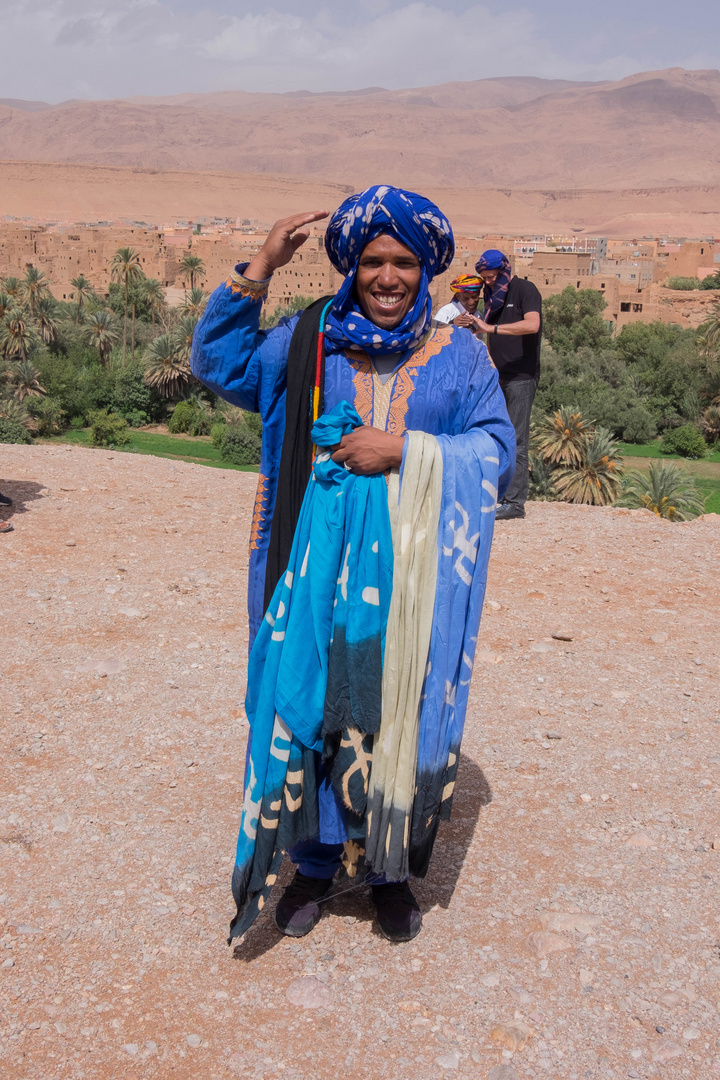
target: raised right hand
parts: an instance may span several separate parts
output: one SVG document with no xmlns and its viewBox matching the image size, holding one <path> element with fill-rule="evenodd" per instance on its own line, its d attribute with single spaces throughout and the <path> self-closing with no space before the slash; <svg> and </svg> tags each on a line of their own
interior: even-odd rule
<svg viewBox="0 0 720 1080">
<path fill-rule="evenodd" d="M 323 210 L 293 215 L 275 222 L 264 244 L 248 265 L 243 276 L 254 281 L 262 281 L 267 279 L 280 267 L 289 263 L 298 249 L 308 238 L 309 230 L 303 227 L 328 216 L 328 211 Z"/>
</svg>

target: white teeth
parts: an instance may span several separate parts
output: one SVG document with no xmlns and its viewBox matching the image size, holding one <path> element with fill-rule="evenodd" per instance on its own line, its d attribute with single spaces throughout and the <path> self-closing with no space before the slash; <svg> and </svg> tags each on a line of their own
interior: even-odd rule
<svg viewBox="0 0 720 1080">
<path fill-rule="evenodd" d="M 394 306 L 401 301 L 402 297 L 400 296 L 389 297 L 387 296 L 376 296 L 375 299 L 383 306 L 389 307 Z"/>
</svg>

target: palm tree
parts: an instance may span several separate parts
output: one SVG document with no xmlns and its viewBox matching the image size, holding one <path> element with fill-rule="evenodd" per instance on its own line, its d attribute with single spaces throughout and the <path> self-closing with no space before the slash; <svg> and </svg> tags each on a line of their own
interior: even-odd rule
<svg viewBox="0 0 720 1080">
<path fill-rule="evenodd" d="M 78 323 L 82 321 L 82 317 L 84 301 L 91 296 L 94 290 L 90 281 L 81 273 L 70 281 L 74 289 L 74 294 L 77 304 L 77 319 Z"/>
<path fill-rule="evenodd" d="M 9 276 L 7 278 L 3 279 L 2 286 L 3 291 L 15 301 L 19 302 L 21 295 L 21 282 L 17 277 Z"/>
<path fill-rule="evenodd" d="M 172 398 L 180 395 L 184 386 L 192 377 L 188 362 L 181 358 L 178 345 L 170 334 L 162 334 L 149 344 L 144 354 L 145 366 L 145 380 L 146 384 L 157 389 L 163 396 Z"/>
<path fill-rule="evenodd" d="M 104 367 L 112 350 L 119 340 L 119 333 L 113 314 L 105 309 L 101 309 L 89 316 L 85 324 L 84 333 L 86 343 L 98 350 L 100 362 Z"/>
<path fill-rule="evenodd" d="M 31 353 L 39 344 L 38 334 L 33 326 L 29 324 L 25 309 L 16 306 L 9 311 L 4 322 L 0 326 L 0 353 L 8 359 L 24 361 L 28 359 Z"/>
<path fill-rule="evenodd" d="M 714 368 L 720 355 L 720 302 L 712 306 L 710 319 L 700 326 L 698 332 L 698 342 L 701 351 L 707 360 L 709 369 Z"/>
<path fill-rule="evenodd" d="M 34 321 L 41 338 L 45 344 L 50 344 L 56 340 L 58 329 L 58 324 L 57 317 L 58 311 L 56 301 L 50 296 L 40 298 L 37 302 L 34 317 Z"/>
<path fill-rule="evenodd" d="M 28 397 L 42 397 L 48 392 L 39 384 L 40 372 L 29 360 L 24 360 L 14 366 L 13 380 L 14 384 L 13 396 L 22 402 Z"/>
<path fill-rule="evenodd" d="M 617 450 L 617 442 L 610 431 L 602 427 L 597 427 L 589 434 L 584 434 L 580 449 L 580 459 L 575 465 L 558 467 L 555 474 L 555 484 L 563 499 L 570 502 L 598 505 L 608 505 L 615 501 L 622 483 L 622 459 Z"/>
<path fill-rule="evenodd" d="M 534 501 L 556 501 L 559 497 L 555 482 L 555 470 L 551 463 L 544 460 L 542 456 L 536 453 L 531 453 L 529 459 L 530 476 L 529 481 L 529 498 Z"/>
<path fill-rule="evenodd" d="M 111 266 L 111 275 L 114 281 L 121 283 L 124 287 L 124 314 L 123 337 L 123 367 L 125 366 L 127 349 L 127 333 L 129 298 L 128 293 L 130 284 L 139 281 L 144 275 L 140 263 L 140 256 L 134 249 L 126 247 L 117 250 L 112 259 Z"/>
<path fill-rule="evenodd" d="M 190 356 L 194 331 L 198 321 L 196 316 L 190 314 L 186 314 L 181 317 L 176 329 L 175 334 L 179 356 L 185 363 L 189 363 Z"/>
<path fill-rule="evenodd" d="M 545 461 L 555 464 L 568 466 L 580 463 L 586 439 L 592 433 L 592 422 L 585 421 L 580 410 L 562 405 L 555 413 L 544 416 L 533 432 L 533 447 Z"/>
<path fill-rule="evenodd" d="M 34 267 L 30 266 L 27 270 L 25 277 L 20 283 L 19 290 L 20 297 L 27 305 L 32 315 L 34 316 L 38 302 L 42 299 L 50 296 L 49 284 L 43 272 Z"/>
<path fill-rule="evenodd" d="M 0 291 L 0 321 L 4 320 L 11 309 L 16 306 L 16 300 L 4 291 Z"/>
<path fill-rule="evenodd" d="M 657 515 L 672 521 L 683 521 L 704 513 L 704 500 L 691 477 L 674 463 L 650 462 L 648 473 L 641 470 L 632 470 L 628 472 L 623 487 L 622 505 L 632 508 L 647 508 Z"/>
<path fill-rule="evenodd" d="M 713 444 L 720 440 L 720 408 L 716 405 L 711 405 L 702 413 L 701 420 L 701 425 L 704 437 L 708 443 Z"/>
<path fill-rule="evenodd" d="M 147 278 L 144 283 L 145 296 L 151 311 L 152 326 L 155 327 L 155 320 L 156 310 L 163 307 L 166 302 L 165 293 L 159 281 L 155 279 Z"/>
<path fill-rule="evenodd" d="M 186 292 L 181 309 L 183 313 L 195 316 L 197 319 L 201 316 L 207 303 L 208 297 L 200 288 L 192 288 L 189 294 Z"/>
<path fill-rule="evenodd" d="M 203 261 L 200 257 L 190 254 L 186 254 L 181 261 L 180 266 L 181 271 L 189 277 L 191 290 L 195 288 L 195 277 L 202 277 L 205 273 L 205 267 Z"/>
</svg>

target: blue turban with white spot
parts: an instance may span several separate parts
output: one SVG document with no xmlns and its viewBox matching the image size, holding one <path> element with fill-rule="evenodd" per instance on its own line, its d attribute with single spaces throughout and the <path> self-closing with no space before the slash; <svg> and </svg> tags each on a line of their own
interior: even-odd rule
<svg viewBox="0 0 720 1080">
<path fill-rule="evenodd" d="M 345 200 L 332 216 L 325 235 L 325 247 L 331 263 L 346 278 L 334 301 L 326 321 L 325 336 L 336 347 L 358 346 L 370 353 L 382 354 L 403 352 L 418 345 L 430 323 L 432 303 L 429 293 L 429 284 L 433 277 L 448 269 L 454 254 L 454 238 L 450 224 L 435 204 L 418 194 L 386 185 L 376 185 Z M 413 307 L 397 327 L 387 330 L 371 322 L 361 310 L 354 292 L 354 282 L 359 258 L 365 246 L 381 234 L 391 234 L 415 254 L 421 265 L 420 287 Z"/>
</svg>

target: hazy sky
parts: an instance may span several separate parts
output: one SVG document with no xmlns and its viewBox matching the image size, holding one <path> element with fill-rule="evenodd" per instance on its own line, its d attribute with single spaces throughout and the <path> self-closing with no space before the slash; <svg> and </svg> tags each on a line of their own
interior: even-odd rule
<svg viewBox="0 0 720 1080">
<path fill-rule="evenodd" d="M 262 91 L 353 89 L 374 85 L 395 88 L 504 75 L 523 75 L 594 80 L 619 78 L 635 72 L 665 67 L 720 68 L 720 0 L 695 0 L 689 5 L 671 0 L 531 0 L 491 5 L 436 0 L 424 3 L 405 0 L 335 0 L 326 7 L 299 0 L 112 0 L 0 0 L 0 96 L 57 102 L 72 97 L 99 98 L 226 89 Z"/>
</svg>

